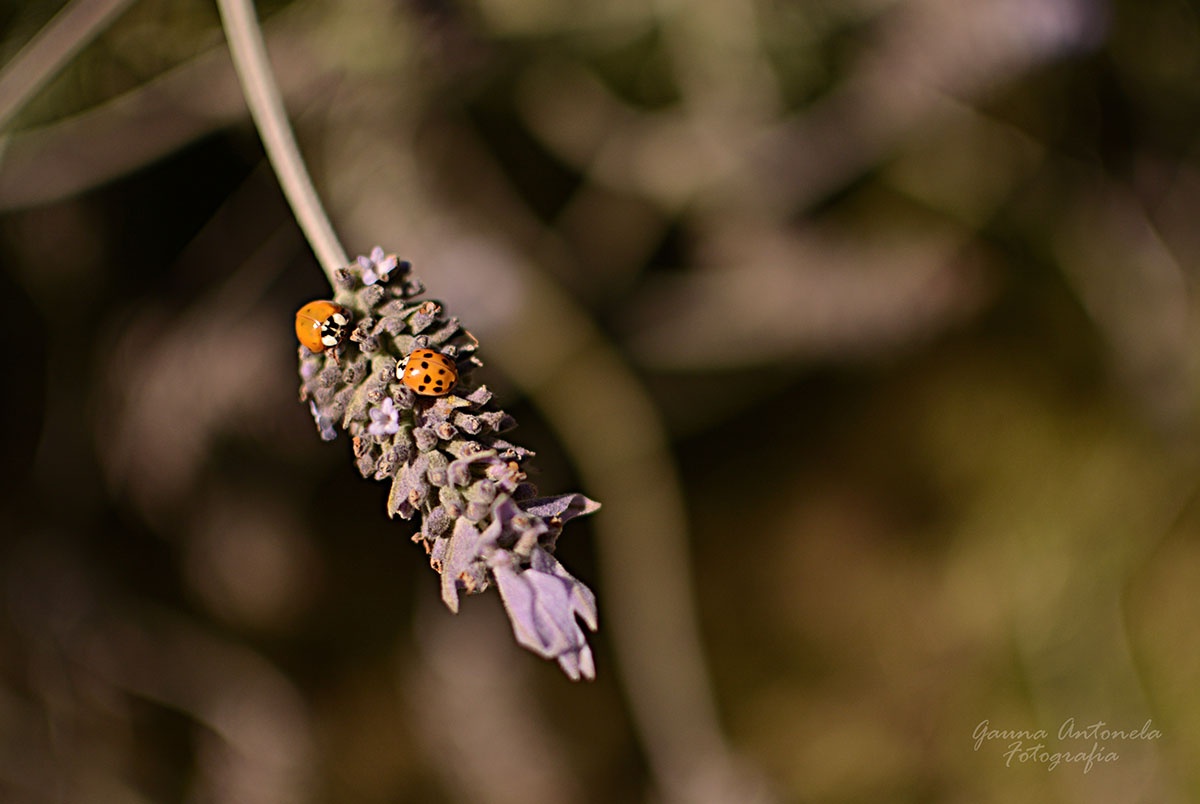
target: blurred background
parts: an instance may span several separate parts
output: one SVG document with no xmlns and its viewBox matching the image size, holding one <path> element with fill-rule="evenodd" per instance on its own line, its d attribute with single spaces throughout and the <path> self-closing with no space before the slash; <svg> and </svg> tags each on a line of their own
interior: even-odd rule
<svg viewBox="0 0 1200 804">
<path fill-rule="evenodd" d="M 1200 261 L 1200 10 L 1187 0 L 658 0 L 396 0 L 260 2 L 257 8 L 301 147 L 348 252 L 396 251 L 481 341 L 482 379 L 521 423 L 512 440 L 535 450 L 541 492 L 584 491 L 606 507 L 566 529 L 557 554 L 600 598 L 596 682 L 577 684 L 515 644 L 494 592 L 449 615 L 408 523 L 385 517 L 386 487 L 358 477 L 346 437 L 323 444 L 298 396 L 292 313 L 329 290 L 265 162 L 209 1 L 128 2 L 90 37 L 83 22 L 65 30 L 84 46 L 7 120 L 0 149 L 0 280 L 4 302 L 2 518 L 0 522 L 0 800 L 18 802 L 1200 802 L 1200 528 L 1195 277 Z M 0 57 L 8 65 L 62 7 L 60 2 L 0 2 Z M 976 741 L 980 729 L 1043 731 L 1048 751 L 1116 753 L 1089 768 L 1008 754 L 1013 734 Z M 1134 740 L 1058 737 L 1067 720 L 1161 735 Z"/>
</svg>

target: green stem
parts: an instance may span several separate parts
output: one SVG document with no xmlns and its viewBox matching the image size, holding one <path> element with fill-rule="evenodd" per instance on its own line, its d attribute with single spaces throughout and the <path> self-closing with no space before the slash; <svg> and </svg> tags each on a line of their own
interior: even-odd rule
<svg viewBox="0 0 1200 804">
<path fill-rule="evenodd" d="M 332 286 L 336 270 L 347 265 L 348 259 L 321 204 L 301 156 L 270 66 L 260 26 L 250 0 L 217 0 L 232 57 L 246 100 L 273 169 L 300 225 Z"/>
</svg>

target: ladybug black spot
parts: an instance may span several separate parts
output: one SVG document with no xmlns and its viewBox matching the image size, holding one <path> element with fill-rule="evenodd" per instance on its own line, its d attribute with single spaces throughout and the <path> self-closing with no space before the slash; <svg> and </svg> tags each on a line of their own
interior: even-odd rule
<svg viewBox="0 0 1200 804">
<path fill-rule="evenodd" d="M 428 362 L 422 361 L 421 366 L 422 369 L 426 369 L 426 371 L 429 367 L 429 366 Z"/>
<path fill-rule="evenodd" d="M 431 377 L 427 373 L 423 379 L 423 383 L 427 384 L 431 382 Z"/>
</svg>

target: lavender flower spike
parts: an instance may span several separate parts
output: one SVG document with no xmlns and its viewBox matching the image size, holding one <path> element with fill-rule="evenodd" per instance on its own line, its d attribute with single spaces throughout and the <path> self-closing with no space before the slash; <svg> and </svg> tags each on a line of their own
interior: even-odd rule
<svg viewBox="0 0 1200 804">
<path fill-rule="evenodd" d="M 300 348 L 301 401 L 308 401 L 321 438 L 331 440 L 340 428 L 350 435 L 356 464 L 362 475 L 390 482 L 386 513 L 420 522 L 411 539 L 424 547 L 432 568 L 441 575 L 441 595 L 448 608 L 457 612 L 461 595 L 479 593 L 496 583 L 518 643 L 544 657 L 556 659 L 568 677 L 592 679 L 596 669 L 580 620 L 593 632 L 597 627 L 596 601 L 591 591 L 551 556 L 566 521 L 598 510 L 599 504 L 576 492 L 540 498 L 522 467 L 534 453 L 499 436 L 516 425 L 512 417 L 491 405 L 491 392 L 471 382 L 471 369 L 482 364 L 474 354 L 480 343 L 435 301 L 419 298 L 424 287 L 411 273 L 411 265 L 378 248 L 335 272 L 336 302 L 353 314 L 354 328 L 343 342 L 318 354 Z M 403 384 L 395 369 L 416 349 L 432 349 L 451 361 L 459 379 L 449 393 L 426 396 Z"/>
</svg>

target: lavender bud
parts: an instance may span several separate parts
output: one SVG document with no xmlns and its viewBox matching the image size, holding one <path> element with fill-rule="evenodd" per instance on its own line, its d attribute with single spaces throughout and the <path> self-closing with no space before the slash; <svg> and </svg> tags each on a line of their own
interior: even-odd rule
<svg viewBox="0 0 1200 804">
<path fill-rule="evenodd" d="M 449 483 L 456 486 L 465 486 L 469 484 L 471 479 L 469 463 L 461 460 L 458 460 L 451 463 L 448 468 L 447 478 Z"/>
<path fill-rule="evenodd" d="M 455 425 L 463 432 L 469 435 L 476 435 L 481 432 L 482 426 L 479 417 L 470 414 L 456 413 L 453 420 Z"/>
<path fill-rule="evenodd" d="M 423 452 L 427 452 L 435 448 L 438 443 L 438 438 L 435 432 L 431 429 L 422 427 L 414 430 L 413 435 L 414 441 L 418 449 Z"/>
<path fill-rule="evenodd" d="M 476 498 L 482 502 L 490 504 L 495 498 L 497 491 L 495 483 L 487 479 L 482 479 L 474 485 L 473 490 Z"/>
<path fill-rule="evenodd" d="M 462 493 L 451 487 L 445 486 L 439 488 L 439 501 L 444 508 L 455 517 L 461 516 L 466 507 L 467 502 Z"/>
<path fill-rule="evenodd" d="M 363 303 L 369 308 L 373 308 L 379 304 L 379 302 L 383 300 L 385 292 L 383 288 L 378 286 L 372 286 L 364 289 L 361 294 Z"/>
<path fill-rule="evenodd" d="M 445 533 L 452 523 L 453 519 L 441 505 L 438 505 L 433 508 L 425 518 L 423 524 L 423 532 L 427 538 L 435 538 Z"/>
<path fill-rule="evenodd" d="M 427 329 L 429 325 L 433 323 L 441 312 L 441 307 L 436 303 L 432 301 L 427 301 L 413 314 L 409 320 L 409 324 L 410 328 L 413 333 L 420 333 Z"/>
</svg>

